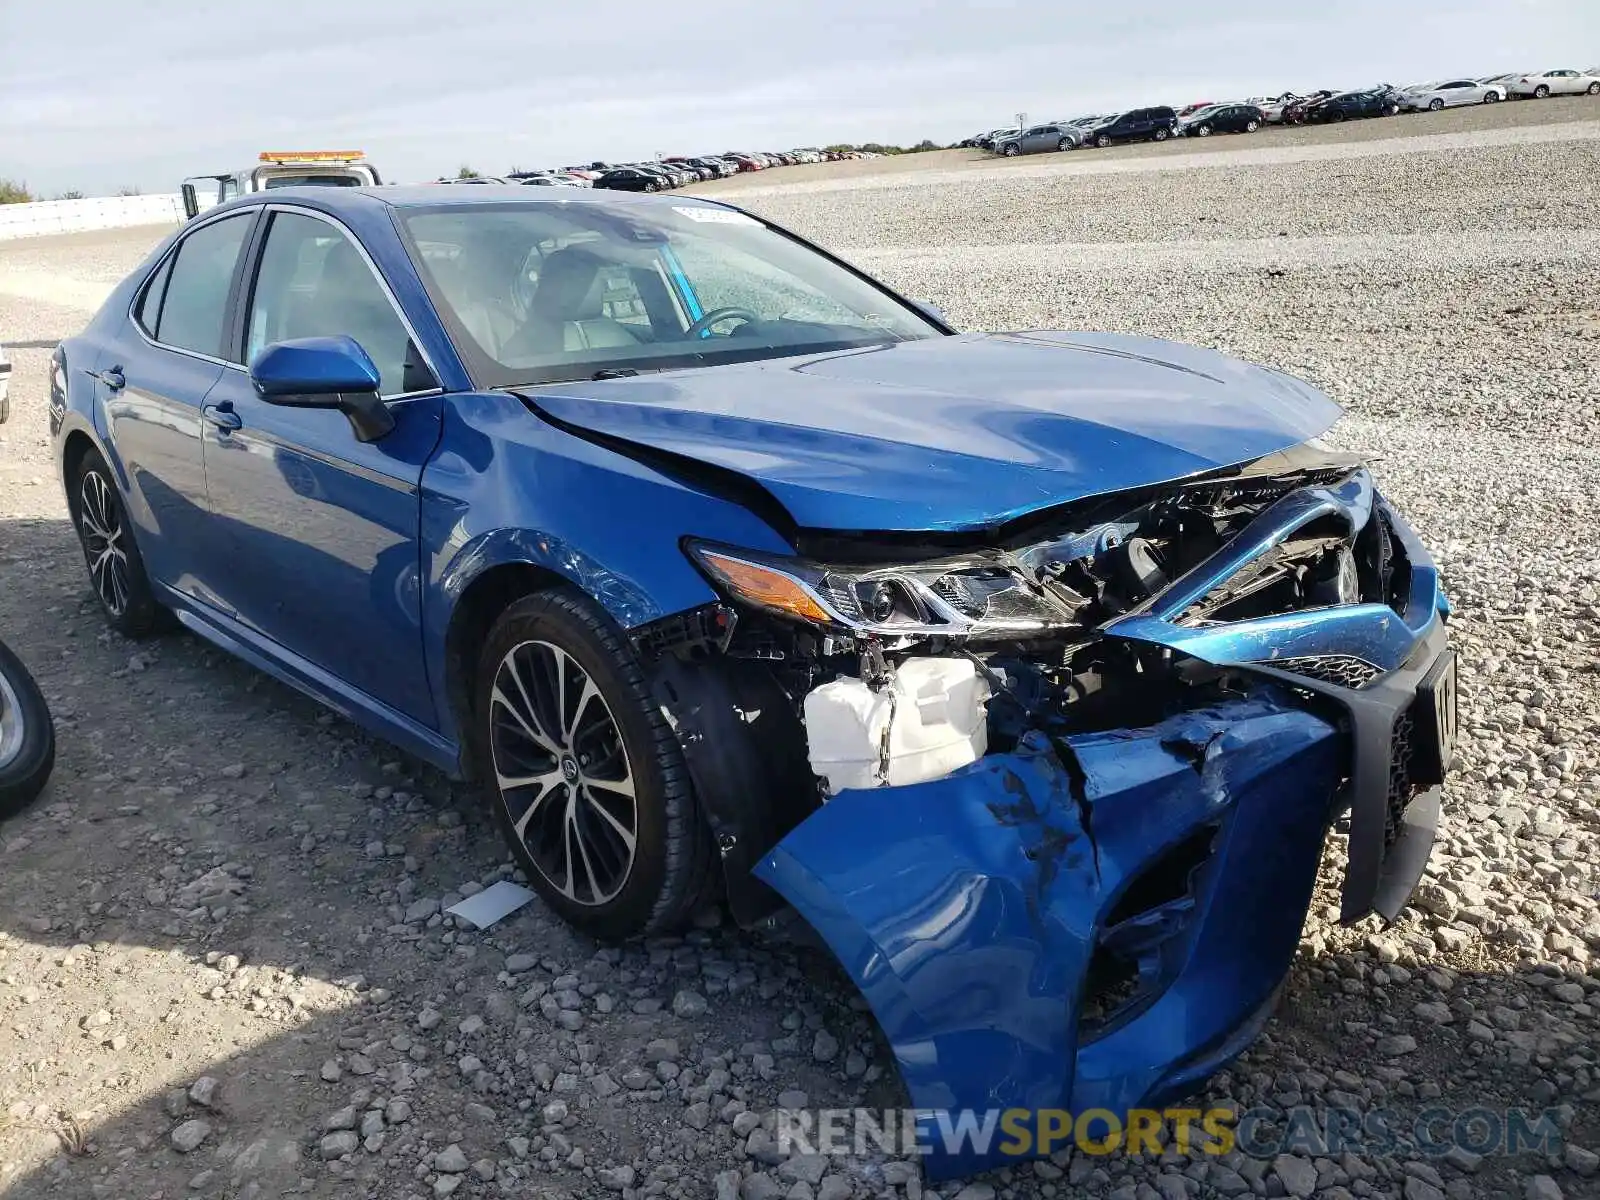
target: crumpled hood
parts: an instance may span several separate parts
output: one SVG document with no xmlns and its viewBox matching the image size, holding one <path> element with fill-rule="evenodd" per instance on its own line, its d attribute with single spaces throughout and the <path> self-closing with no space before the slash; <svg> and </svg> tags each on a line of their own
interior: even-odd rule
<svg viewBox="0 0 1600 1200">
<path fill-rule="evenodd" d="M 802 528 L 823 530 L 950 531 L 986 528 L 1052 505 L 1241 464 L 1302 442 L 1329 429 L 1341 412 L 1323 393 L 1288 376 L 1193 346 L 1117 334 L 1040 333 L 957 335 L 876 348 L 592 382 L 561 383 L 520 390 L 536 407 L 563 424 L 680 455 L 739 473 L 763 485 Z"/>
</svg>

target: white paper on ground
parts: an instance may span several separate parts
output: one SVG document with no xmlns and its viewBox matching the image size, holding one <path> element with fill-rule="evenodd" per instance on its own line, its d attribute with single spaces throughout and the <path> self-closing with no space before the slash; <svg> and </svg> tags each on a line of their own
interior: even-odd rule
<svg viewBox="0 0 1600 1200">
<path fill-rule="evenodd" d="M 536 893 L 515 883 L 502 880 L 446 909 L 447 913 L 470 922 L 479 929 L 487 929 L 536 898 Z"/>
</svg>

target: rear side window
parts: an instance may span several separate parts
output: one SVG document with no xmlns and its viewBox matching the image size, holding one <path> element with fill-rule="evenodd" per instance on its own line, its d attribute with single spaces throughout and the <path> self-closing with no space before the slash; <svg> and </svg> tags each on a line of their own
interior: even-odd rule
<svg viewBox="0 0 1600 1200">
<path fill-rule="evenodd" d="M 163 261 L 146 286 L 136 311 L 136 320 L 146 333 L 155 336 L 158 326 L 160 312 L 175 256 L 169 255 Z"/>
<path fill-rule="evenodd" d="M 221 219 L 190 234 L 179 246 L 167 280 L 155 337 L 165 344 L 214 357 L 223 357 L 223 332 L 226 304 L 239 254 L 253 222 L 253 214 L 247 213 Z"/>
</svg>

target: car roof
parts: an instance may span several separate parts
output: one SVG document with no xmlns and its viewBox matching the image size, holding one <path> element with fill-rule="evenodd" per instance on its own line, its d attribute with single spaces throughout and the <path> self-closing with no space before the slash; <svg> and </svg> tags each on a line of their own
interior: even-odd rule
<svg viewBox="0 0 1600 1200">
<path fill-rule="evenodd" d="M 242 208 L 264 203 L 295 202 L 336 215 L 370 212 L 379 207 L 404 209 L 443 206 L 453 207 L 514 204 L 561 204 L 578 203 L 620 208 L 651 204 L 710 204 L 728 207 L 708 198 L 695 196 L 670 198 L 582 188 L 532 189 L 520 184 L 488 184 L 467 188 L 433 184 L 348 188 L 334 188 L 323 186 L 287 187 L 252 193 L 206 211 Z"/>
</svg>

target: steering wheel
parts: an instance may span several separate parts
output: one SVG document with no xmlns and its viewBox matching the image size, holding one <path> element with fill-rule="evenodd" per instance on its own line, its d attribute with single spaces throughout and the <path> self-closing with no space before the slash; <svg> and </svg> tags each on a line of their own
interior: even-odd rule
<svg viewBox="0 0 1600 1200">
<path fill-rule="evenodd" d="M 737 318 L 749 323 L 759 321 L 760 317 L 750 309 L 734 306 L 713 309 L 705 313 L 691 324 L 685 332 L 685 338 L 704 337 L 713 326 L 725 320 Z"/>
</svg>

